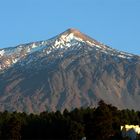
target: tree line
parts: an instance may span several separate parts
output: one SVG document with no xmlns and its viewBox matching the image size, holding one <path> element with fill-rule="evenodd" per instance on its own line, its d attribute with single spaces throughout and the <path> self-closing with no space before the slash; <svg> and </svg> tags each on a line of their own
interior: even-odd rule
<svg viewBox="0 0 140 140">
<path fill-rule="evenodd" d="M 140 124 L 140 113 L 139 111 L 129 110 L 128 109 L 124 110 L 119 110 L 115 107 L 109 104 L 107 104 L 103 101 L 100 101 L 97 108 L 83 108 L 77 109 L 77 108 L 71 111 L 69 111 L 65 109 L 62 114 L 60 111 L 52 112 L 48 112 L 46 111 L 39 114 L 30 114 L 14 112 L 0 112 L 0 139 L 18 140 L 31 139 L 36 139 L 57 140 L 61 139 L 62 140 L 81 140 L 84 136 L 88 140 L 119 140 L 124 139 L 121 135 L 120 126 L 123 125 L 128 124 L 132 124 L 136 125 Z"/>
</svg>

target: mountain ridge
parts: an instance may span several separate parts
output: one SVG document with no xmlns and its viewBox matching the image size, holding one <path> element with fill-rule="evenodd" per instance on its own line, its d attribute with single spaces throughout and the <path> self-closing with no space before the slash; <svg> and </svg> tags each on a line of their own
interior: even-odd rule
<svg viewBox="0 0 140 140">
<path fill-rule="evenodd" d="M 23 54 L 20 53 L 21 50 L 22 52 L 22 48 L 25 47 L 25 48 L 28 47 L 24 55 L 25 55 L 28 55 L 31 51 L 31 49 L 34 49 L 33 52 L 35 51 L 35 47 L 37 51 L 39 49 L 41 45 L 53 45 L 50 43 L 47 44 L 46 42 L 50 42 L 49 41 L 53 43 L 57 46 L 60 41 L 60 43 L 62 42 L 63 44 L 65 40 L 65 43 L 69 42 L 71 39 L 75 37 L 75 39 L 79 40 L 80 41 L 89 44 L 87 45 L 95 46 L 104 50 L 107 49 L 109 49 L 113 51 L 114 50 L 115 52 L 119 52 L 120 53 L 120 57 L 125 54 L 126 55 L 129 57 L 130 56 L 132 56 L 132 54 L 120 51 L 119 51 L 115 49 L 113 49 L 97 41 L 86 35 L 82 33 L 78 30 L 73 28 L 70 28 L 68 29 L 62 33 L 61 33 L 58 35 L 48 40 L 44 41 L 33 42 L 24 44 L 21 44 L 15 47 L 10 47 L 2 49 L 0 49 L 0 57 L 1 59 L 3 55 L 4 57 L 4 53 L 7 57 L 8 53 L 6 54 L 10 50 L 14 51 L 14 50 L 18 49 L 20 50 L 16 50 L 21 54 L 18 55 L 23 55 Z M 17 61 L 17 59 L 15 59 L 10 63 L 16 63 Z M 138 55 L 134 55 L 133 53 L 133 56 L 138 57 L 139 57 Z M 9 61 L 5 61 L 8 63 L 7 66 L 8 68 L 8 65 L 11 65 L 7 62 Z M 0 69 L 3 69 L 1 68 L 2 66 L 0 65 Z"/>
<path fill-rule="evenodd" d="M 0 49 L 0 104 L 0 110 L 35 112 L 41 112 L 47 110 L 53 111 L 58 110 L 63 110 L 66 108 L 70 110 L 76 107 L 85 107 L 89 106 L 94 107 L 99 100 L 102 99 L 106 102 L 114 105 L 120 108 L 126 108 L 140 110 L 140 103 L 139 105 L 140 98 L 140 56 L 122 52 L 111 48 L 85 35 L 76 29 L 71 28 L 52 38 L 45 41 L 41 41 L 19 45 L 14 48 Z"/>
</svg>

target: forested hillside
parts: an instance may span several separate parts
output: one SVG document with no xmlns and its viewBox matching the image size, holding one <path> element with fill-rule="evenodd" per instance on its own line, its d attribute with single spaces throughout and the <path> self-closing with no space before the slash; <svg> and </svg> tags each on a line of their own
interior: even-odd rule
<svg viewBox="0 0 140 140">
<path fill-rule="evenodd" d="M 54 139 L 71 140 L 80 140 L 84 137 L 85 137 L 89 140 L 114 140 L 118 139 L 120 140 L 122 139 L 120 130 L 120 126 L 126 124 L 140 124 L 140 112 L 136 112 L 133 110 L 119 110 L 115 107 L 111 105 L 107 104 L 106 104 L 102 101 L 101 100 L 98 104 L 100 105 L 96 108 L 85 108 L 75 109 L 70 112 L 66 110 L 62 113 L 58 111 L 54 112 L 43 112 L 39 114 L 34 114 L 18 113 L 16 112 L 10 113 L 6 111 L 0 113 L 0 139 L 10 139 L 14 140 L 27 139 L 43 139 L 50 140 Z"/>
</svg>

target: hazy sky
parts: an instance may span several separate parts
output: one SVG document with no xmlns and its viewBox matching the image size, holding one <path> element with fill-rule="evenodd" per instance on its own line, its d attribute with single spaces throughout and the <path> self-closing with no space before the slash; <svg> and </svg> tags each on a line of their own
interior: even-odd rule
<svg viewBox="0 0 140 140">
<path fill-rule="evenodd" d="M 24 43 L 48 39 L 62 32 L 68 28 L 74 27 L 87 34 L 93 38 L 105 44 L 117 49 L 140 55 L 140 42 L 139 44 L 140 38 L 140 0 L 0 0 L 0 48 L 9 47 L 17 45 L 21 43 Z"/>
</svg>

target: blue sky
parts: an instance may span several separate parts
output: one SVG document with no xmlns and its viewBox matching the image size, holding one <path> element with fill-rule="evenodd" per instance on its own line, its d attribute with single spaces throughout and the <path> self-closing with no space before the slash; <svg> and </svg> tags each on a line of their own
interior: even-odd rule
<svg viewBox="0 0 140 140">
<path fill-rule="evenodd" d="M 140 47 L 139 43 L 140 39 L 140 0 L 1 0 L 0 3 L 0 48 L 9 47 L 24 43 L 48 39 L 64 31 L 68 28 L 74 27 L 85 33 L 95 39 L 105 44 L 117 49 L 136 54 L 140 55 Z"/>
</svg>

